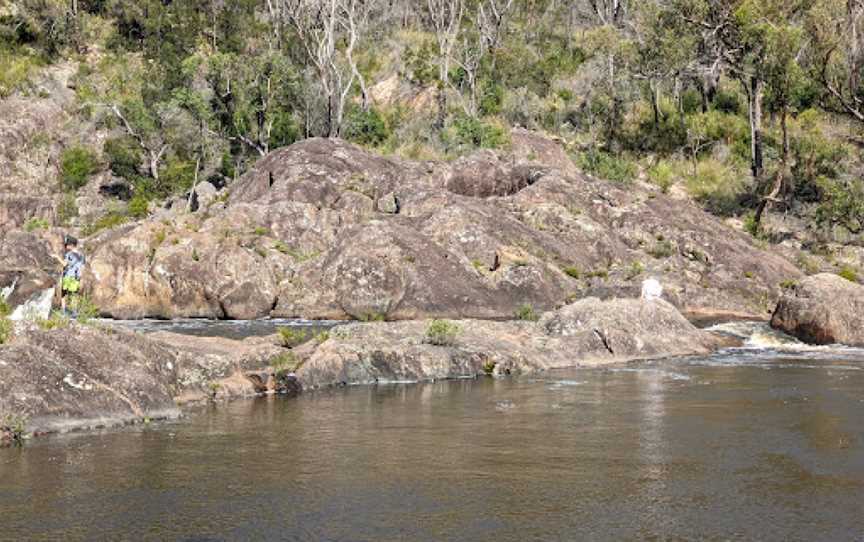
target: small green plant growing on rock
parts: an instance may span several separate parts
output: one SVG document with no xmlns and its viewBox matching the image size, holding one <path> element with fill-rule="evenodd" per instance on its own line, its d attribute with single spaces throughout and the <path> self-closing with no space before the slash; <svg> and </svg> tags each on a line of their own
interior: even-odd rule
<svg viewBox="0 0 864 542">
<path fill-rule="evenodd" d="M 196 249 L 193 248 L 191 259 L 196 262 L 199 262 L 200 260 L 200 256 Z"/>
<path fill-rule="evenodd" d="M 483 372 L 488 376 L 492 376 L 494 373 L 497 364 L 491 359 L 486 359 L 482 366 Z"/>
<path fill-rule="evenodd" d="M 93 319 L 98 318 L 100 314 L 100 310 L 90 298 L 89 296 L 83 295 L 73 295 L 69 301 L 69 308 L 73 313 L 78 321 L 79 322 L 86 325 L 90 323 Z"/>
<path fill-rule="evenodd" d="M 462 331 L 459 325 L 446 320 L 436 319 L 431 321 L 425 333 L 424 342 L 436 346 L 455 346 L 457 338 Z"/>
<path fill-rule="evenodd" d="M 269 230 L 267 228 L 263 227 L 257 227 L 253 229 L 253 234 L 257 236 L 264 236 L 269 234 Z"/>
<path fill-rule="evenodd" d="M 288 327 L 281 327 L 277 330 L 281 346 L 288 348 L 293 348 L 305 342 L 310 338 L 307 332 L 307 330 Z"/>
<path fill-rule="evenodd" d="M 573 266 L 568 266 L 563 268 L 563 272 L 570 277 L 578 280 L 581 276 L 581 272 L 577 267 Z"/>
<path fill-rule="evenodd" d="M 516 319 L 526 321 L 530 321 L 535 322 L 539 320 L 539 316 L 531 304 L 523 304 L 518 307 L 515 314 Z"/>
<path fill-rule="evenodd" d="M 645 270 L 645 266 L 639 261 L 633 261 L 627 270 L 625 277 L 627 281 L 632 280 L 641 275 Z"/>
<path fill-rule="evenodd" d="M 856 283 L 859 281 L 858 272 L 852 267 L 848 265 L 844 265 L 837 274 L 841 277 L 851 282 Z"/>
<path fill-rule="evenodd" d="M 607 269 L 596 269 L 598 270 L 593 270 L 586 273 L 585 276 L 587 278 L 598 278 L 604 280 L 609 277 L 609 273 Z"/>
<path fill-rule="evenodd" d="M 26 434 L 26 425 L 27 421 L 25 417 L 17 415 L 8 414 L 0 417 L 0 447 L 7 445 L 15 445 L 20 446 L 23 444 Z"/>
<path fill-rule="evenodd" d="M 42 218 L 34 217 L 28 220 L 24 225 L 24 229 L 28 232 L 31 232 L 42 229 L 40 230 L 48 229 L 50 225 L 49 225 L 48 221 Z"/>
<path fill-rule="evenodd" d="M 8 317 L 11 312 L 11 310 L 5 300 L 0 299 L 0 345 L 5 344 L 11 340 L 14 330 L 13 322 Z"/>
<path fill-rule="evenodd" d="M 58 329 L 66 329 L 70 324 L 70 319 L 66 316 L 59 312 L 55 311 L 47 319 L 43 318 L 37 319 L 36 323 L 40 329 L 47 331 Z"/>
<path fill-rule="evenodd" d="M 386 315 L 382 313 L 378 312 L 371 312 L 360 315 L 359 320 L 363 322 L 382 322 L 386 321 Z"/>
<path fill-rule="evenodd" d="M 303 361 L 299 360 L 297 356 L 292 352 L 287 352 L 272 359 L 270 363 L 276 376 L 282 376 L 287 374 L 296 372 L 303 365 Z"/>
<path fill-rule="evenodd" d="M 648 250 L 648 254 L 657 259 L 669 258 L 675 254 L 675 245 L 671 241 L 664 239 L 659 239 L 657 243 L 652 248 Z"/>
<path fill-rule="evenodd" d="M 319 345 L 327 341 L 330 337 L 330 333 L 327 331 L 322 331 L 315 336 L 315 340 Z"/>
</svg>

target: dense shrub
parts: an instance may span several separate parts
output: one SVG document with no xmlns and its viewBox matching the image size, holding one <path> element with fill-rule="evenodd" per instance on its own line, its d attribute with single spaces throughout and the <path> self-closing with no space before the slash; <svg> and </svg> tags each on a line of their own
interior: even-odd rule
<svg viewBox="0 0 864 542">
<path fill-rule="evenodd" d="M 648 178 L 651 182 L 659 187 L 663 193 L 667 193 L 675 181 L 678 174 L 676 167 L 669 161 L 665 160 L 661 160 L 647 171 Z"/>
<path fill-rule="evenodd" d="M 461 333 L 461 327 L 455 323 L 445 320 L 436 319 L 431 322 L 427 328 L 425 335 L 424 341 L 428 344 L 439 346 L 455 346 L 458 335 Z"/>
<path fill-rule="evenodd" d="M 625 158 L 618 156 L 597 149 L 593 149 L 581 154 L 578 158 L 578 163 L 583 170 L 599 178 L 619 182 L 628 183 L 634 180 L 638 173 L 638 168 L 635 163 Z"/>
<path fill-rule="evenodd" d="M 853 233 L 861 233 L 864 229 L 864 182 L 858 179 L 847 179 L 834 181 L 823 179 L 819 182 L 824 195 L 816 211 L 816 220 L 820 225 L 828 227 L 838 225 L 843 227 Z"/>
<path fill-rule="evenodd" d="M 113 174 L 119 177 L 125 178 L 130 180 L 139 175 L 139 169 L 142 163 L 141 149 L 134 140 L 128 137 L 120 137 L 106 140 L 103 149 L 104 154 L 107 158 L 109 167 Z"/>
<path fill-rule="evenodd" d="M 377 146 L 381 144 L 389 138 L 391 134 L 390 129 L 383 115 L 373 108 L 366 111 L 359 108 L 353 108 L 348 112 L 342 129 L 344 138 L 350 141 L 364 145 Z"/>
<path fill-rule="evenodd" d="M 60 159 L 60 173 L 61 183 L 64 189 L 74 191 L 86 185 L 90 177 L 98 171 L 98 160 L 94 153 L 86 147 L 78 146 L 67 148 L 62 153 Z"/>
<path fill-rule="evenodd" d="M 139 219 L 146 217 L 149 213 L 149 199 L 143 194 L 137 194 L 128 202 L 127 212 L 130 217 Z"/>
<path fill-rule="evenodd" d="M 464 149 L 479 148 L 500 148 L 509 144 L 509 133 L 504 127 L 496 123 L 466 116 L 458 116 L 453 120 L 451 128 L 442 135 L 445 141 L 455 147 Z"/>
</svg>

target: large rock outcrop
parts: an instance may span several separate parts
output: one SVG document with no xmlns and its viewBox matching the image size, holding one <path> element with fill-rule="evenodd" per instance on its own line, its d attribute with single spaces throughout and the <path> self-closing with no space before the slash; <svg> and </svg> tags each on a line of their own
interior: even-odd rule
<svg viewBox="0 0 864 542">
<path fill-rule="evenodd" d="M 671 356 L 704 355 L 729 342 L 717 336 L 695 328 L 670 304 L 664 301 L 647 301 L 628 299 L 605 301 L 589 298 L 543 315 L 538 322 L 512 321 L 462 320 L 453 322 L 459 329 L 452 336 L 452 343 L 445 346 L 428 344 L 425 337 L 430 321 L 352 324 L 331 331 L 331 338 L 315 349 L 296 374 L 304 389 L 341 385 L 430 380 L 472 377 L 486 373 L 505 374 L 521 374 L 556 368 L 596 365 Z"/>
<path fill-rule="evenodd" d="M 778 304 L 771 320 L 771 326 L 812 344 L 843 344 L 857 346 L 864 346 L 864 286 L 849 281 L 837 275 L 824 273 L 808 277 L 788 290 Z"/>
<path fill-rule="evenodd" d="M 186 316 L 248 318 L 268 316 L 343 319 L 409 319 L 429 317 L 509 318 L 524 303 L 543 311 L 586 296 L 610 298 L 637 294 L 642 279 L 650 275 L 661 278 L 669 300 L 683 311 L 767 316 L 780 293 L 779 283 L 802 276 L 786 259 L 755 247 L 746 235 L 734 231 L 689 202 L 671 199 L 650 188 L 611 183 L 579 174 L 556 142 L 519 131 L 511 155 L 486 151 L 450 163 L 416 163 L 378 156 L 342 141 L 310 139 L 270 154 L 230 187 L 230 196 L 216 197 L 196 213 L 156 219 L 110 231 L 86 241 L 91 264 L 86 283 L 99 307 L 114 317 L 171 317 Z"/>
<path fill-rule="evenodd" d="M 110 332 L 78 325 L 64 329 L 46 331 L 33 327 L 20 333 L 11 344 L 0 347 L 0 413 L 11 414 L 26 420 L 28 431 L 53 432 L 85 427 L 107 426 L 134 420 L 175 416 L 179 414 L 174 402 L 179 361 L 177 352 L 136 334 L 127 332 Z"/>
<path fill-rule="evenodd" d="M 70 325 L 48 331 L 32 324 L 21 324 L 10 344 L 0 345 L 0 427 L 8 416 L 14 420 L 21 420 L 29 433 L 47 433 L 106 426 L 179 415 L 177 404 L 203 400 L 255 395 L 267 391 L 297 391 L 282 389 L 273 380 L 272 362 L 286 351 L 276 343 L 275 338 L 250 338 L 242 341 L 184 336 L 164 332 L 148 335 L 100 326 Z"/>
</svg>

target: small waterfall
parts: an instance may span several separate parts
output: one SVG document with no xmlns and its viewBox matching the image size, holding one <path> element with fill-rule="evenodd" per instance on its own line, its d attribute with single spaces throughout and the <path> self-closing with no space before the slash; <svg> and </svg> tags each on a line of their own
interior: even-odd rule
<svg viewBox="0 0 864 542">
<path fill-rule="evenodd" d="M 825 349 L 826 347 L 815 346 L 806 344 L 791 336 L 772 328 L 767 322 L 747 321 L 738 321 L 719 324 L 708 328 L 707 330 L 740 338 L 744 341 L 743 347 L 748 349 L 794 351 L 808 351 L 816 349 Z"/>
</svg>

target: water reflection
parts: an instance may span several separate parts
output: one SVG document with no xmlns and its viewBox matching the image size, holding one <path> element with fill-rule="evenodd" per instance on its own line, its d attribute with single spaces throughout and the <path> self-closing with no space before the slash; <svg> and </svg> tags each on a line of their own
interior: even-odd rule
<svg viewBox="0 0 864 542">
<path fill-rule="evenodd" d="M 705 539 L 860 539 L 864 533 L 864 430 L 860 421 L 864 412 L 864 364 L 846 355 L 781 357 L 731 351 L 715 358 L 671 361 L 593 370 L 565 371 L 524 379 L 481 379 L 417 385 L 392 385 L 320 392 L 292 400 L 270 398 L 209 406 L 178 422 L 36 441 L 23 450 L 0 450 L 0 513 L 4 527 L 0 539 L 175 539 L 396 540 Z"/>
</svg>

